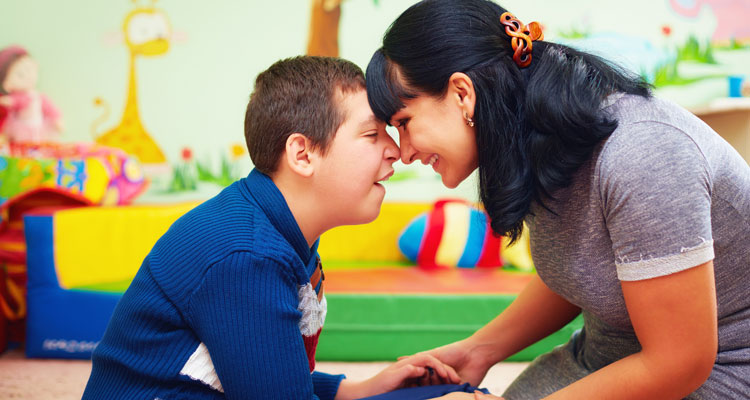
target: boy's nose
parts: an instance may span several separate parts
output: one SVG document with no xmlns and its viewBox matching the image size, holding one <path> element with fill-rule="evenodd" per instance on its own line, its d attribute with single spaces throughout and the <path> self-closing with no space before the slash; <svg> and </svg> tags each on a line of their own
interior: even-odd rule
<svg viewBox="0 0 750 400">
<path fill-rule="evenodd" d="M 400 155 L 401 159 L 404 164 L 411 164 L 414 160 L 416 154 L 416 150 L 411 146 L 409 141 L 408 136 L 401 134 L 399 135 Z"/>
<path fill-rule="evenodd" d="M 385 155 L 386 160 L 392 164 L 398 160 L 401 154 L 398 146 L 393 139 L 388 136 L 388 143 L 386 144 Z"/>
</svg>

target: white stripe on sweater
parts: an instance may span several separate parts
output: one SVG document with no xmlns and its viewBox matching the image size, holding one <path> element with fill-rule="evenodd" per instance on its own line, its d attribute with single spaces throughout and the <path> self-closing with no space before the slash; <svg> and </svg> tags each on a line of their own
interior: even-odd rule
<svg viewBox="0 0 750 400">
<path fill-rule="evenodd" d="M 204 343 L 200 343 L 198 347 L 185 364 L 179 374 L 190 377 L 191 379 L 200 381 L 208 385 L 212 388 L 223 393 L 223 388 L 216 372 L 207 348 Z"/>
<path fill-rule="evenodd" d="M 298 325 L 303 336 L 314 336 L 323 326 L 327 311 L 327 303 L 325 295 L 319 303 L 317 294 L 311 284 L 300 285 L 298 291 L 299 302 L 298 309 L 302 314 Z"/>
<path fill-rule="evenodd" d="M 299 327 L 302 334 L 306 336 L 311 336 L 315 334 L 322 328 L 327 311 L 327 302 L 324 296 L 319 303 L 316 294 L 310 283 L 305 285 L 301 285 L 298 290 L 299 302 L 298 310 L 302 312 L 302 317 L 299 322 Z M 223 388 L 216 372 L 207 348 L 204 343 L 200 343 L 183 367 L 179 374 L 204 383 L 216 390 L 223 393 Z"/>
</svg>

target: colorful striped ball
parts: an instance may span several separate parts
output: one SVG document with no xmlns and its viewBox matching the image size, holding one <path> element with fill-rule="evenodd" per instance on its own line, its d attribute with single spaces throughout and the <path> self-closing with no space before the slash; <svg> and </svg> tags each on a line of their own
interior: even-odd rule
<svg viewBox="0 0 750 400">
<path fill-rule="evenodd" d="M 489 219 L 486 213 L 477 209 L 464 200 L 438 200 L 432 210 L 417 217 L 408 224 L 398 239 L 398 245 L 402 253 L 410 260 L 417 263 L 420 267 L 429 269 L 458 267 L 462 268 L 483 267 L 500 267 L 503 263 L 500 256 L 501 238 L 494 235 L 489 225 Z"/>
</svg>

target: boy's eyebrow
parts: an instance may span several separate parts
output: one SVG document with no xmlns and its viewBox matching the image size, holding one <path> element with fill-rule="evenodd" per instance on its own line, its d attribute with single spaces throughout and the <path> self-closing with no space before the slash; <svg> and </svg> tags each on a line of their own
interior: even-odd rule
<svg viewBox="0 0 750 400">
<path fill-rule="evenodd" d="M 361 122 L 359 126 L 360 128 L 364 128 L 368 127 L 373 124 L 377 124 L 381 121 L 378 119 L 373 115 L 372 114 L 369 118 Z"/>
</svg>

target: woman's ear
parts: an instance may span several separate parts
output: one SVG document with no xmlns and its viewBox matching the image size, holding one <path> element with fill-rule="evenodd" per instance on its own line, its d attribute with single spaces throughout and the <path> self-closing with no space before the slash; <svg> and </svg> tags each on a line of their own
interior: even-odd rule
<svg viewBox="0 0 750 400">
<path fill-rule="evenodd" d="M 472 81 L 470 77 L 464 73 L 460 72 L 455 72 L 450 76 L 448 84 L 449 95 L 455 98 L 458 103 L 458 105 L 468 118 L 473 118 L 476 99 L 476 95 Z"/>
<path fill-rule="evenodd" d="M 310 139 L 304 135 L 299 133 L 293 133 L 287 138 L 283 160 L 287 165 L 290 170 L 304 177 L 308 177 L 312 175 L 314 170 L 314 166 L 312 160 L 315 156 Z"/>
</svg>

